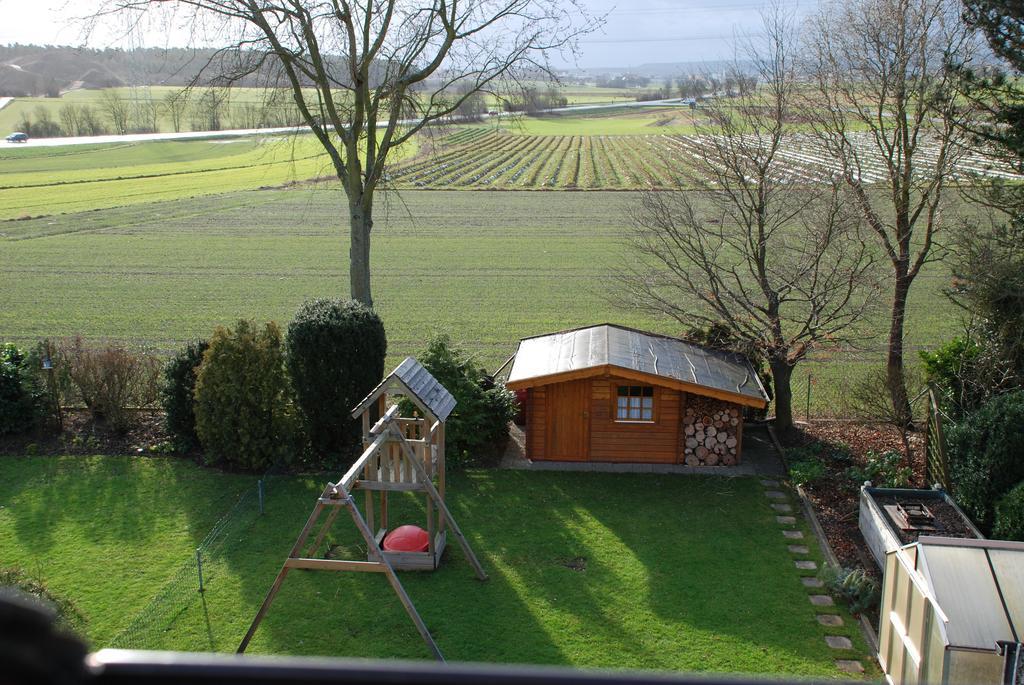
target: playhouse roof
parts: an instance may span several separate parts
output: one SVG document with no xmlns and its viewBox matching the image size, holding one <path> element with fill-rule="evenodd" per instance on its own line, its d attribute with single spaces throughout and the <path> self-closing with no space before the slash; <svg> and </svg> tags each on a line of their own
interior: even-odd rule
<svg viewBox="0 0 1024 685">
<path fill-rule="evenodd" d="M 740 354 L 712 349 L 670 337 L 610 324 L 604 324 L 522 339 L 506 385 L 516 389 L 612 373 L 631 376 L 688 391 L 760 408 L 767 405 L 768 399 L 757 375 L 747 358 Z"/>
<path fill-rule="evenodd" d="M 408 357 L 390 373 L 352 411 L 353 417 L 357 417 L 365 411 L 385 392 L 392 392 L 406 396 L 427 410 L 443 423 L 456 405 L 456 400 L 446 388 L 432 376 L 428 370 L 412 357 Z"/>
<path fill-rule="evenodd" d="M 993 540 L 981 540 L 932 537 L 923 537 L 911 547 L 916 548 L 916 568 L 948 620 L 945 624 L 947 642 L 952 647 L 986 650 L 995 649 L 998 640 L 1014 641 L 1024 628 L 1024 543 Z"/>
</svg>

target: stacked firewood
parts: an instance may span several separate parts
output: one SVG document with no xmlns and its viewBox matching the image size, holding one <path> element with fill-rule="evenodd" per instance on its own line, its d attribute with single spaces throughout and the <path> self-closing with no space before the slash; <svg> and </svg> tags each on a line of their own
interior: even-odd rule
<svg viewBox="0 0 1024 685">
<path fill-rule="evenodd" d="M 691 396 L 683 419 L 683 451 L 685 463 L 690 466 L 730 466 L 738 463 L 738 450 L 741 425 L 741 417 L 739 409 L 726 403 L 705 398 Z"/>
</svg>

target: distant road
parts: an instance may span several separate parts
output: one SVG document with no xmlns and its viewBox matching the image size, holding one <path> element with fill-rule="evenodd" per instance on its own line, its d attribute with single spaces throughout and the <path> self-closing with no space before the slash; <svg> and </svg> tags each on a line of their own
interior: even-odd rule
<svg viewBox="0 0 1024 685">
<path fill-rule="evenodd" d="M 1 110 L 11 102 L 13 101 L 13 97 L 0 97 L 0 110 Z"/>
<path fill-rule="evenodd" d="M 561 113 L 591 110 L 618 108 L 639 108 L 651 106 L 670 106 L 687 107 L 689 106 L 677 98 L 670 98 L 669 99 L 642 101 L 630 101 L 606 103 L 602 104 L 574 105 L 561 108 L 557 108 L 545 110 L 546 113 Z"/>
<path fill-rule="evenodd" d="M 34 138 L 25 143 L 3 143 L 10 147 L 48 147 L 91 144 L 109 144 L 156 141 L 232 138 L 260 135 L 275 135 L 307 131 L 307 127 L 282 127 L 278 128 L 242 129 L 215 131 L 201 131 L 170 133 L 158 133 L 49 138 Z M 569 113 L 581 111 L 615 108 L 630 108 L 671 105 L 684 106 L 678 99 L 632 102 L 619 102 L 600 104 L 577 105 L 546 110 L 545 113 Z M 4 105 L 13 98 L 0 98 L 0 109 Z M 503 112 L 498 116 L 511 116 L 511 114 Z"/>
<path fill-rule="evenodd" d="M 172 140 L 209 139 L 241 137 L 257 135 L 271 135 L 304 131 L 306 127 L 282 127 L 280 128 L 248 129 L 227 130 L 211 132 L 200 131 L 194 132 L 136 134 L 46 138 L 37 138 L 31 139 L 26 143 L 8 143 L 8 147 L 47 147 L 92 144 L 109 144 Z"/>
</svg>

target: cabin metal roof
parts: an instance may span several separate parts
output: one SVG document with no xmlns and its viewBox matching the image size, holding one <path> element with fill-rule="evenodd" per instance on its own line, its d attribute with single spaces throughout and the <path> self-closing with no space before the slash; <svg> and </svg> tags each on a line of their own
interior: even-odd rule
<svg viewBox="0 0 1024 685">
<path fill-rule="evenodd" d="M 922 537 L 916 544 L 916 567 L 948 621 L 944 624 L 947 642 L 951 647 L 992 651 L 999 640 L 1016 641 L 1024 629 L 1024 543 L 990 540 L 976 540 L 930 537 Z"/>
<path fill-rule="evenodd" d="M 614 367 L 659 377 L 685 384 L 703 387 L 767 405 L 768 398 L 749 360 L 741 354 L 711 349 L 678 339 L 610 324 L 593 326 L 521 339 L 508 380 L 508 384 L 552 376 L 552 382 L 558 382 L 558 376 L 591 368 Z"/>
<path fill-rule="evenodd" d="M 354 418 L 366 410 L 383 392 L 396 390 L 410 399 L 420 403 L 440 421 L 444 422 L 457 404 L 456 400 L 446 388 L 430 374 L 428 370 L 414 358 L 408 357 L 383 379 L 352 411 Z"/>
</svg>

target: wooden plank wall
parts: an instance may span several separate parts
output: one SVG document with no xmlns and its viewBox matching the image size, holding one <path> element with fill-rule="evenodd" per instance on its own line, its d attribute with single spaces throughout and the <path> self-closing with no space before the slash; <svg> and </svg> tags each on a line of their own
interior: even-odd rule
<svg viewBox="0 0 1024 685">
<path fill-rule="evenodd" d="M 689 395 L 672 389 L 655 386 L 655 423 L 624 423 L 615 421 L 615 390 L 618 385 L 637 385 L 636 381 L 612 377 L 591 379 L 589 460 L 602 462 L 683 463 L 685 440 L 681 424 L 682 415 L 689 403 Z M 548 459 L 546 452 L 547 439 L 546 428 L 549 403 L 552 394 L 544 386 L 529 389 L 526 413 L 526 449 L 528 458 L 534 460 Z M 735 405 L 706 398 L 693 397 L 694 402 L 730 408 Z M 742 413 L 738 424 L 734 429 L 738 440 L 737 451 L 739 456 L 742 443 Z"/>
<path fill-rule="evenodd" d="M 543 386 L 528 389 L 527 399 L 526 424 L 526 455 L 530 460 L 545 460 L 546 436 L 547 389 L 544 385 Z"/>
<path fill-rule="evenodd" d="M 682 392 L 655 386 L 654 401 L 655 423 L 630 423 L 616 422 L 614 411 L 616 389 L 618 385 L 637 385 L 636 381 L 612 377 L 608 379 L 596 379 L 592 381 L 590 461 L 658 463 L 676 463 L 678 458 L 678 437 Z"/>
</svg>

